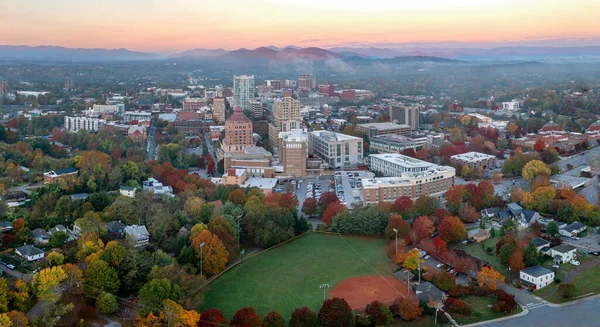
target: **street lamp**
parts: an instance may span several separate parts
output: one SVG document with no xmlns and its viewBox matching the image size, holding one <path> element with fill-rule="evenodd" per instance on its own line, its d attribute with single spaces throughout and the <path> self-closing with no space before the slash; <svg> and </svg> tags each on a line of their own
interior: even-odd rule
<svg viewBox="0 0 600 327">
<path fill-rule="evenodd" d="M 203 248 L 205 244 L 205 242 L 203 242 L 200 244 L 201 260 L 201 277 L 203 274 Z"/>
<path fill-rule="evenodd" d="M 398 229 L 394 228 L 393 229 L 394 233 L 395 231 L 395 250 L 397 254 L 398 248 Z"/>
<path fill-rule="evenodd" d="M 238 245 L 238 250 L 240 254 L 240 260 L 244 260 L 242 258 L 242 254 L 240 246 L 240 235 L 241 231 L 240 226 L 240 220 L 242 216 L 242 214 L 241 214 L 237 216 L 237 225 L 238 233 L 237 237 Z"/>
<path fill-rule="evenodd" d="M 322 284 L 321 283 L 320 288 L 323 289 L 324 295 L 324 302 L 326 299 L 326 292 L 327 290 L 330 286 L 330 284 Z"/>
</svg>

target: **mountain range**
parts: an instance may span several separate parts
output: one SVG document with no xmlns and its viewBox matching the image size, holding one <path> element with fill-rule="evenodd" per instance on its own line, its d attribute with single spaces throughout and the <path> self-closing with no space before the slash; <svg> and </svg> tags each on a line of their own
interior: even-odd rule
<svg viewBox="0 0 600 327">
<path fill-rule="evenodd" d="M 124 61 L 170 59 L 217 59 L 227 61 L 268 61 L 287 62 L 299 60 L 323 61 L 331 59 L 389 59 L 399 57 L 435 57 L 449 59 L 474 59 L 487 58 L 491 59 L 506 58 L 520 58 L 531 57 L 600 56 L 600 46 L 517 46 L 489 48 L 422 48 L 416 47 L 403 49 L 368 47 L 336 47 L 328 49 L 313 47 L 307 47 L 287 46 L 282 48 L 274 46 L 261 47 L 254 49 L 247 49 L 243 48 L 230 51 L 223 49 L 205 49 L 201 48 L 165 55 L 161 55 L 156 53 L 133 51 L 125 49 L 77 48 L 68 48 L 56 46 L 22 46 L 0 45 L 0 59 L 9 60 L 55 60 L 78 61 Z"/>
</svg>

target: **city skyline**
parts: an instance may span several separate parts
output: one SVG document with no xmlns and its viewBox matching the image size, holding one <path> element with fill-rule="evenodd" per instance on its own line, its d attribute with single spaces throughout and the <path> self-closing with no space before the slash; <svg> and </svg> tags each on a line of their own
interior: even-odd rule
<svg viewBox="0 0 600 327">
<path fill-rule="evenodd" d="M 527 45 L 585 45 L 600 45 L 600 23 L 597 19 L 600 3 L 593 0 L 580 0 L 576 6 L 559 0 L 499 0 L 481 1 L 471 0 L 414 2 L 377 0 L 367 2 L 352 0 L 307 1 L 298 2 L 267 0 L 230 0 L 225 3 L 185 0 L 174 2 L 165 0 L 108 0 L 100 2 L 93 1 L 5 0 L 0 5 L 0 29 L 11 32 L 0 35 L 0 44 L 37 46 L 50 45 L 78 48 L 126 48 L 130 50 L 153 52 L 173 52 L 199 48 L 224 48 L 229 50 L 274 45 L 280 47 L 291 45 L 306 47 L 362 47 L 371 46 L 395 48 L 405 46 L 476 46 L 487 47 L 518 44 Z"/>
</svg>

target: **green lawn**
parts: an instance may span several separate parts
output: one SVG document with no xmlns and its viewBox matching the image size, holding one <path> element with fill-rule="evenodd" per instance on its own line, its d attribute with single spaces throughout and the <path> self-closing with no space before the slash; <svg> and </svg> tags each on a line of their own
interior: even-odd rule
<svg viewBox="0 0 600 327">
<path fill-rule="evenodd" d="M 295 308 L 307 306 L 314 310 L 323 302 L 323 292 L 318 286 L 328 282 L 332 288 L 345 278 L 364 275 L 391 275 L 396 266 L 386 257 L 385 250 L 387 241 L 383 239 L 352 237 L 314 233 L 309 233 L 289 243 L 260 254 L 245 261 L 214 280 L 205 288 L 204 309 L 217 308 L 230 320 L 236 311 L 245 306 L 253 306 L 262 319 L 269 311 L 276 311 L 288 318 Z"/>
<path fill-rule="evenodd" d="M 496 243 L 500 240 L 500 236 L 498 235 L 485 241 L 480 243 L 470 244 L 461 244 L 456 247 L 465 251 L 482 260 L 489 262 L 495 270 L 507 276 L 508 272 L 506 267 L 501 264 L 500 258 L 495 255 Z M 489 255 L 484 249 L 488 247 L 492 247 L 492 251 Z M 481 243 L 485 244 L 483 249 Z"/>
<path fill-rule="evenodd" d="M 497 313 L 492 311 L 491 308 L 496 302 L 496 297 L 487 297 L 467 296 L 460 299 L 469 304 L 472 308 L 472 315 L 467 317 L 461 316 L 457 314 L 453 314 L 452 316 L 458 323 L 462 325 L 495 319 L 502 317 L 516 314 L 522 311 L 522 309 L 518 304 L 513 312 L 507 313 Z"/>
<path fill-rule="evenodd" d="M 568 299 L 563 299 L 558 290 L 558 284 L 553 283 L 534 293 L 552 303 L 561 303 L 571 301 L 575 298 L 591 293 L 600 294 L 600 267 L 596 265 L 582 271 L 571 280 L 571 282 L 575 287 L 575 291 L 572 297 Z M 565 281 L 566 275 L 569 272 L 557 271 L 556 276 L 558 278 L 563 282 Z M 575 267 L 571 265 L 570 270 L 574 269 Z M 567 266 L 571 264 L 565 264 L 561 266 Z"/>
</svg>

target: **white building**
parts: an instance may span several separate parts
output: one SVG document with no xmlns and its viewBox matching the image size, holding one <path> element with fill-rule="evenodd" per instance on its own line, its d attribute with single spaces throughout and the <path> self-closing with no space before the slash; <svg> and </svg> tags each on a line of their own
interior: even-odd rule
<svg viewBox="0 0 600 327">
<path fill-rule="evenodd" d="M 511 100 L 513 101 L 507 102 L 502 102 L 502 108 L 503 110 L 512 111 L 519 111 L 520 109 L 520 105 L 519 100 L 515 99 Z"/>
<path fill-rule="evenodd" d="M 170 186 L 166 186 L 161 183 L 157 180 L 153 178 L 149 178 L 148 180 L 144 181 L 143 182 L 143 191 L 148 191 L 152 192 L 156 195 L 162 195 L 164 194 L 168 196 L 173 197 L 174 196 L 172 187 Z"/>
<path fill-rule="evenodd" d="M 142 121 L 151 120 L 152 113 L 151 112 L 139 111 L 129 111 L 123 113 L 122 117 L 124 122 L 138 121 Z"/>
<path fill-rule="evenodd" d="M 141 225 L 134 225 L 130 226 L 126 226 L 124 230 L 127 237 L 132 239 L 135 247 L 139 247 L 146 246 L 149 241 L 149 233 L 145 226 Z"/>
<path fill-rule="evenodd" d="M 576 253 L 576 248 L 570 244 L 563 244 L 550 248 L 549 254 L 553 259 L 555 263 L 560 264 L 569 262 L 575 259 Z"/>
<path fill-rule="evenodd" d="M 125 111 L 125 105 L 123 104 L 106 105 L 94 104 L 91 110 L 91 113 L 95 114 L 116 113 L 120 113 Z"/>
<path fill-rule="evenodd" d="M 44 258 L 45 252 L 42 250 L 34 246 L 25 244 L 24 246 L 18 247 L 15 251 L 16 254 L 26 259 L 31 262 L 32 261 L 40 260 Z"/>
<path fill-rule="evenodd" d="M 255 85 L 254 74 L 249 76 L 245 75 L 238 76 L 234 75 L 233 78 L 234 105 L 233 107 L 240 107 L 244 110 L 248 109 L 248 104 L 250 100 L 254 98 Z"/>
<path fill-rule="evenodd" d="M 120 195 L 122 195 L 131 198 L 135 198 L 136 190 L 136 189 L 137 188 L 124 185 L 121 185 L 119 191 Z"/>
<path fill-rule="evenodd" d="M 65 129 L 73 132 L 77 132 L 80 130 L 84 130 L 94 132 L 96 132 L 103 127 L 107 120 L 102 119 L 82 117 L 75 117 L 65 116 Z"/>
<path fill-rule="evenodd" d="M 321 159 L 334 168 L 350 167 L 362 163 L 363 159 L 363 140 L 360 138 L 339 133 L 327 131 L 313 131 L 308 134 L 308 152 L 313 155 Z"/>
<path fill-rule="evenodd" d="M 554 281 L 555 276 L 555 272 L 545 268 L 538 266 L 527 268 L 520 271 L 520 278 L 521 282 L 525 284 L 531 288 L 538 290 L 548 285 Z"/>
</svg>

